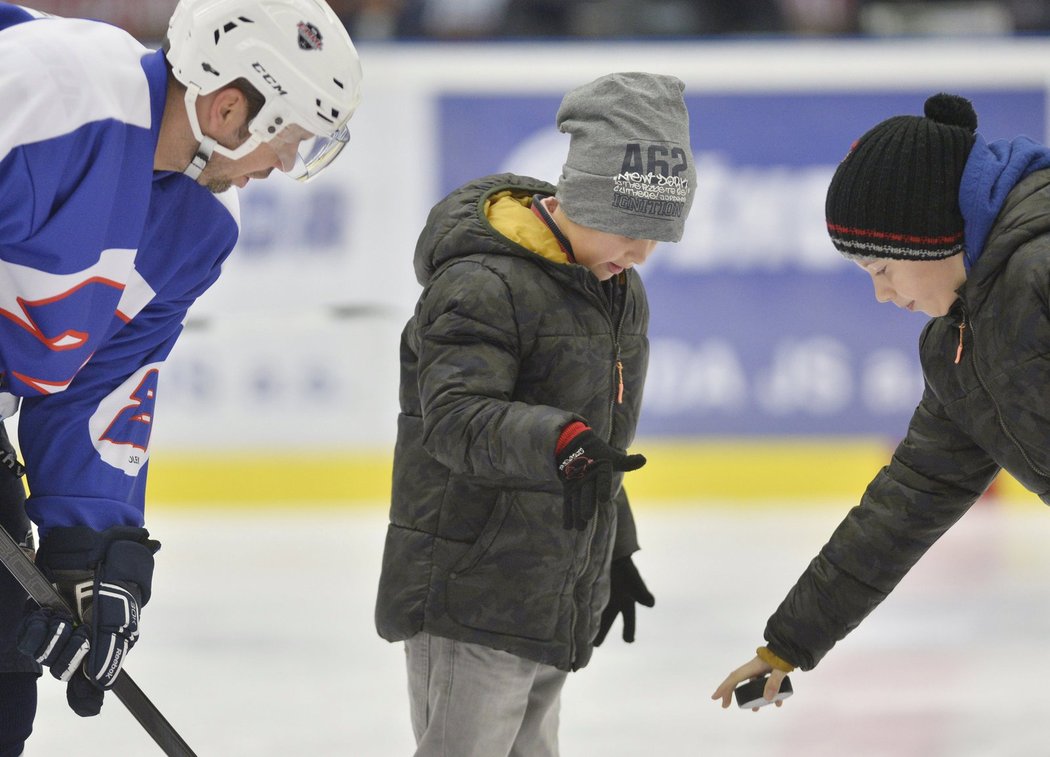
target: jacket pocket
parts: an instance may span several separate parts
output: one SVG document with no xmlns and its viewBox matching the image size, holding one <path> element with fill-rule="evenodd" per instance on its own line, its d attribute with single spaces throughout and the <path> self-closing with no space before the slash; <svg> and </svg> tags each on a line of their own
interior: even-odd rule
<svg viewBox="0 0 1050 757">
<path fill-rule="evenodd" d="M 561 529 L 561 523 L 553 515 L 550 495 L 532 492 L 504 492 L 500 496 L 490 518 L 479 538 L 448 574 L 447 593 L 447 613 L 459 624 L 483 631 L 543 641 L 552 640 L 555 636 L 565 593 L 572 591 L 569 582 L 573 551 L 570 532 Z"/>
</svg>

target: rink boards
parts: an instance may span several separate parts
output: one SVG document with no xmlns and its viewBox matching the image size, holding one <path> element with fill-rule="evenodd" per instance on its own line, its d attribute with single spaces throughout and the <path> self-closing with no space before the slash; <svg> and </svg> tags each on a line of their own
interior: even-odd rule
<svg viewBox="0 0 1050 757">
<path fill-rule="evenodd" d="M 926 96 L 945 89 L 972 98 L 987 140 L 1024 134 L 1045 141 L 1050 43 L 1032 38 L 1009 41 L 864 41 L 663 43 L 626 45 L 362 46 L 366 75 L 365 100 L 352 122 L 352 144 L 332 170 L 306 186 L 279 179 L 252 183 L 242 194 L 243 237 L 217 286 L 200 301 L 161 381 L 151 484 L 154 500 L 187 501 L 219 490 L 236 499 L 384 500 L 397 410 L 398 336 L 419 292 L 411 262 L 415 239 L 432 204 L 450 189 L 475 176 L 507 170 L 556 182 L 568 141 L 553 125 L 562 92 L 610 70 L 649 70 L 677 74 L 686 84 L 699 191 L 681 244 L 660 246 L 642 271 L 650 294 L 652 360 L 637 448 L 656 451 L 649 468 L 632 477 L 632 496 L 672 501 L 710 496 L 815 498 L 858 495 L 900 438 L 922 390 L 915 345 L 925 318 L 875 303 L 868 278 L 834 252 L 823 228 L 823 195 L 836 164 L 862 132 L 887 116 L 920 112 Z"/>
</svg>

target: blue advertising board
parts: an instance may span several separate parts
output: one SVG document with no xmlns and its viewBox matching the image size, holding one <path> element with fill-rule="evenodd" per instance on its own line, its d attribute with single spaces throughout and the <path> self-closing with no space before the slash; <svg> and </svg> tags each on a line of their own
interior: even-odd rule
<svg viewBox="0 0 1050 757">
<path fill-rule="evenodd" d="M 687 93 L 698 182 L 696 199 L 681 244 L 660 246 L 641 270 L 651 302 L 652 358 L 640 433 L 659 436 L 870 435 L 900 437 L 921 394 L 922 384 L 916 351 L 918 335 L 928 318 L 875 302 L 869 276 L 837 254 L 824 232 L 823 199 L 831 174 L 854 140 L 881 120 L 897 114 L 920 114 L 928 91 L 902 90 L 867 92 Z M 439 190 L 442 194 L 477 176 L 506 170 L 556 182 L 569 142 L 553 126 L 562 93 L 547 95 L 442 95 L 438 103 Z M 979 131 L 989 140 L 1025 135 L 1046 141 L 1046 92 L 1038 88 L 957 90 L 973 101 L 980 120 Z"/>
</svg>

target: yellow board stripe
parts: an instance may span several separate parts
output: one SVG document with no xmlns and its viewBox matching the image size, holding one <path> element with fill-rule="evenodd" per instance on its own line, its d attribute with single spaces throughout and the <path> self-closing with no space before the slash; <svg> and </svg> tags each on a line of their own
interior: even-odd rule
<svg viewBox="0 0 1050 757">
<path fill-rule="evenodd" d="M 878 470 L 889 461 L 893 447 L 882 440 L 863 439 L 822 440 L 794 439 L 764 439 L 760 440 L 723 440 L 638 443 L 632 450 L 647 455 L 647 465 L 629 478 L 628 491 L 632 500 L 656 500 L 667 501 L 704 499 L 727 500 L 773 500 L 793 499 L 818 501 L 831 499 L 858 498 Z"/>
<path fill-rule="evenodd" d="M 643 469 L 628 474 L 627 486 L 632 502 L 689 505 L 702 501 L 766 504 L 785 500 L 814 505 L 857 501 L 872 478 L 889 460 L 896 442 L 879 439 L 847 437 L 843 438 L 785 438 L 754 440 L 639 440 L 630 451 L 644 453 L 649 461 Z M 390 451 L 349 451 L 342 453 L 247 454 L 238 456 L 158 454 L 151 460 L 148 499 L 151 505 L 205 506 L 217 503 L 251 506 L 302 504 L 340 506 L 385 504 L 389 501 L 392 460 Z M 996 493 L 1003 498 L 1032 498 L 1012 479 L 1004 474 L 996 484 Z"/>
<path fill-rule="evenodd" d="M 158 454 L 151 458 L 147 494 L 148 504 L 190 506 L 215 504 L 256 506 L 301 503 L 340 506 L 389 502 L 391 483 L 392 457 L 388 452 L 347 452 L 342 454 L 325 452 L 316 454 L 298 453 L 275 455 L 221 455 Z"/>
</svg>

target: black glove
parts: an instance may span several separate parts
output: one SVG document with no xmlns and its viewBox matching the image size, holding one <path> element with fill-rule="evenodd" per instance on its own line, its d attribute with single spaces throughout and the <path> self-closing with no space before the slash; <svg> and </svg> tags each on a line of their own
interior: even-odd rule
<svg viewBox="0 0 1050 757">
<path fill-rule="evenodd" d="M 640 576 L 631 557 L 627 556 L 612 561 L 610 579 L 610 599 L 601 616 L 599 630 L 594 642 L 594 646 L 599 646 L 604 640 L 618 614 L 623 613 L 623 641 L 630 643 L 635 639 L 635 603 L 653 608 L 656 600 L 649 591 Z"/>
<path fill-rule="evenodd" d="M 153 555 L 160 547 L 143 528 L 115 527 L 101 532 L 85 527 L 65 527 L 51 530 L 42 541 L 36 563 L 78 615 L 75 619 L 57 609 L 39 608 L 29 613 L 22 623 L 18 635 L 18 650 L 50 668 L 53 677 L 67 682 L 67 700 L 73 711 L 82 716 L 97 715 L 101 708 L 104 690 L 111 687 L 119 674 L 126 655 L 138 640 L 140 609 L 149 601 L 154 563 Z"/>
<path fill-rule="evenodd" d="M 563 527 L 567 529 L 583 530 L 594 515 L 599 505 L 610 501 L 612 497 L 612 475 L 614 471 L 626 472 L 640 469 L 646 462 L 645 456 L 638 454 L 629 455 L 608 445 L 589 427 L 578 421 L 566 427 L 559 438 L 555 455 L 558 472 L 564 488 Z"/>
</svg>

